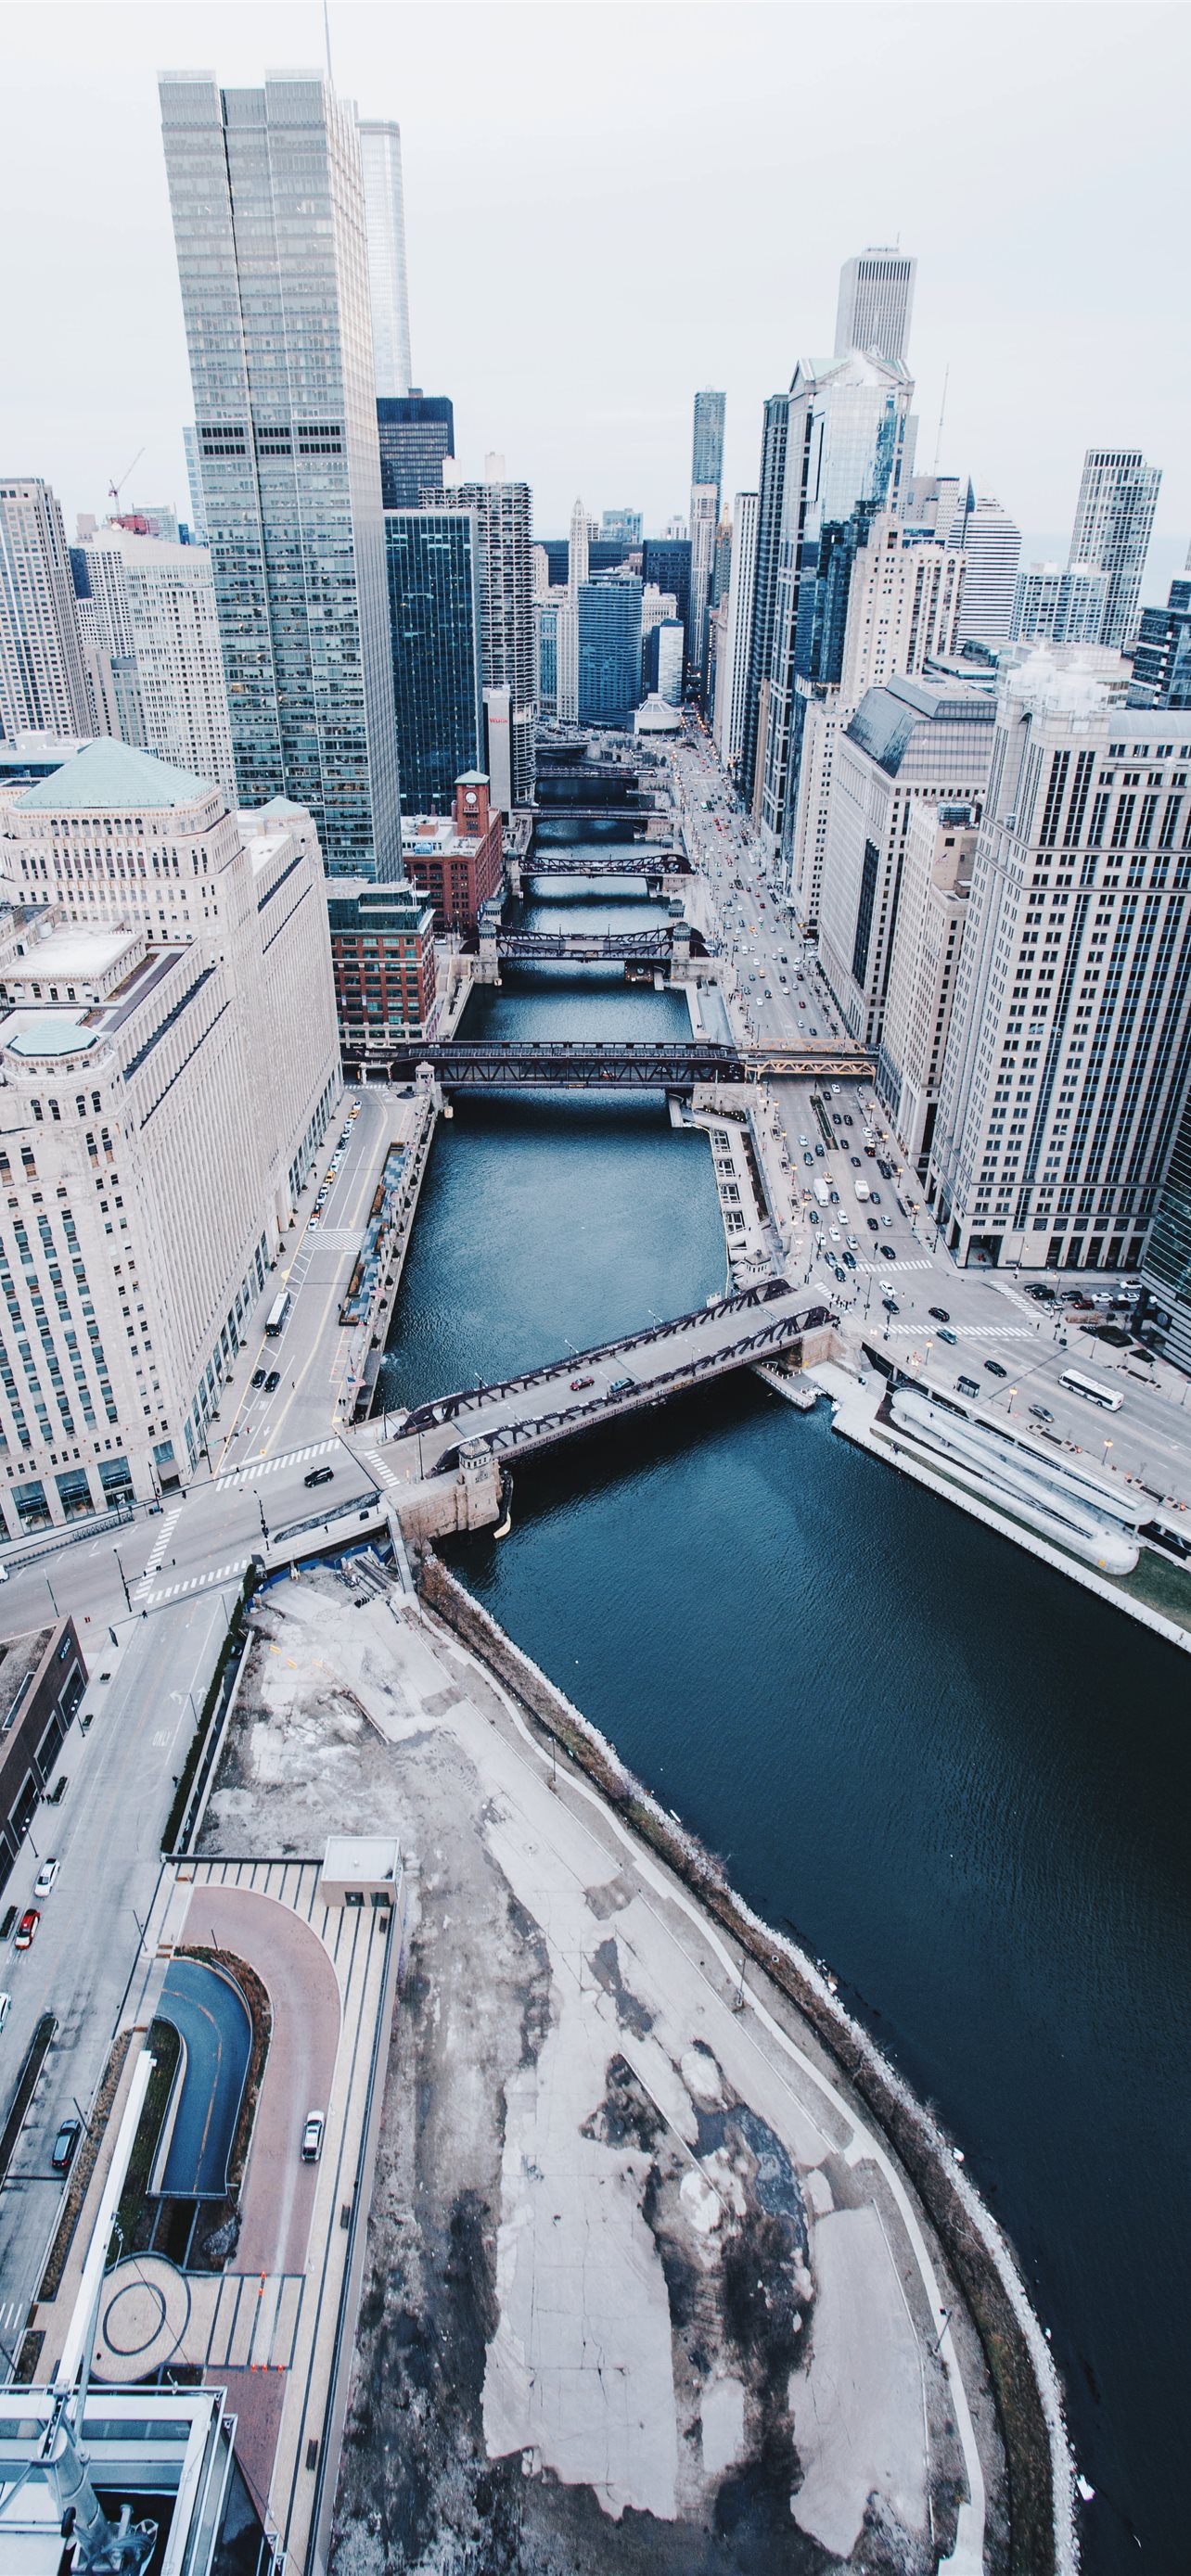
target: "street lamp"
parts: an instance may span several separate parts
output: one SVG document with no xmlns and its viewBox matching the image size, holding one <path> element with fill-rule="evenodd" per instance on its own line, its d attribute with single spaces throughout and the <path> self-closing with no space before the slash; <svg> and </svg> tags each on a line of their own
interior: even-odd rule
<svg viewBox="0 0 1191 2576">
<path fill-rule="evenodd" d="M 131 1598 L 118 1547 L 114 1545 L 113 1550 L 124 1592 L 127 1608 L 130 1616 L 132 1607 Z"/>
</svg>

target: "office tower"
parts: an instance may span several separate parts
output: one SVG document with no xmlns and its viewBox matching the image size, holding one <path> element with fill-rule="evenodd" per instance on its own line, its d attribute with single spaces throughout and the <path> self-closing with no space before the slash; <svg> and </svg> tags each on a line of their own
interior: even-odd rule
<svg viewBox="0 0 1191 2576">
<path fill-rule="evenodd" d="M 965 804 L 920 802 L 909 809 L 902 855 L 901 877 L 876 1085 L 907 1155 L 924 1179 L 937 1115 L 939 1080 L 950 1023 L 977 837 L 975 809 Z"/>
<path fill-rule="evenodd" d="M 858 508 L 844 525 L 831 524 L 821 532 L 816 570 L 806 581 L 806 640 L 795 684 L 801 742 L 790 839 L 789 887 L 801 924 L 811 932 L 818 924 L 836 748 L 841 727 L 851 719 L 866 691 L 898 675 L 915 676 L 955 654 L 965 558 L 951 547 L 904 523 L 893 513 Z"/>
<path fill-rule="evenodd" d="M 1063 569 L 1057 563 L 1035 563 L 1017 575 L 1009 639 L 1057 644 L 1099 643 L 1108 593 L 1109 575 L 1082 565 Z"/>
<path fill-rule="evenodd" d="M 194 1473 L 220 1391 L 283 1245 L 294 1204 L 342 1088 L 321 858 L 311 816 L 287 805 L 237 817 L 221 789 L 115 741 L 92 742 L 50 777 L 0 804 L 0 888 L 20 907 L 33 891 L 47 912 L 33 930 L 28 914 L 0 942 L 0 1051 L 10 1132 L 0 1162 L 15 1250 L 54 1285 L 43 1293 L 6 1241 L 0 1279 L 8 1304 L 24 1306 L 0 1374 L 0 1425 L 19 1477 L 5 1506 L 23 1527 L 154 1494 Z"/>
<path fill-rule="evenodd" d="M 552 582 L 550 559 L 546 547 L 538 541 L 531 547 L 531 558 L 533 578 L 533 594 L 536 601 L 550 597 Z"/>
<path fill-rule="evenodd" d="M 563 600 L 537 596 L 534 601 L 536 695 L 540 715 L 545 719 L 557 717 L 558 712 L 558 638 L 560 611 L 566 606 Z"/>
<path fill-rule="evenodd" d="M 209 543 L 203 494 L 197 430 L 194 425 L 186 425 L 182 433 L 186 461 L 193 540 L 198 546 L 205 546 Z"/>
<path fill-rule="evenodd" d="M 714 732 L 721 762 L 735 774 L 739 768 L 744 737 L 746 694 L 753 620 L 759 499 L 758 492 L 742 492 L 734 496 L 730 569 L 725 605 L 724 638 L 717 679 Z"/>
<path fill-rule="evenodd" d="M 912 475 L 903 477 L 903 515 L 908 523 L 944 542 L 948 541 L 957 514 L 962 507 L 965 488 L 956 476 Z"/>
<path fill-rule="evenodd" d="M 1129 705 L 1184 710 L 1191 708 L 1191 579 L 1185 574 L 1172 580 L 1167 607 L 1147 609 L 1142 612 L 1128 695 Z"/>
<path fill-rule="evenodd" d="M 385 512 L 385 534 L 398 753 L 404 812 L 445 811 L 452 805 L 458 775 L 480 765 L 483 741 L 482 680 L 477 516 L 473 511 L 428 508 Z"/>
<path fill-rule="evenodd" d="M 796 367 L 788 403 L 782 518 L 774 589 L 764 776 L 754 794 L 762 841 L 775 860 L 792 826 L 800 749 L 800 710 L 795 683 L 812 647 L 811 619 L 803 617 L 805 587 L 817 576 L 822 530 L 847 523 L 858 504 L 898 508 L 913 384 L 902 365 L 854 352 L 819 373 L 801 360 Z"/>
<path fill-rule="evenodd" d="M 669 706 L 678 707 L 682 704 L 685 631 L 682 621 L 675 616 L 662 619 L 651 629 L 645 658 L 647 688 Z"/>
<path fill-rule="evenodd" d="M 763 687 L 765 716 L 768 710 L 768 674 L 771 657 L 784 496 L 785 461 L 789 419 L 789 395 L 780 394 L 768 399 L 765 405 L 759 479 L 752 622 L 748 650 L 739 780 L 741 792 L 758 820 L 754 800 L 765 770 L 767 724 L 761 728 Z"/>
<path fill-rule="evenodd" d="M 590 522 L 581 499 L 577 498 L 573 506 L 567 552 L 565 598 L 560 602 L 557 623 L 557 664 L 556 709 L 560 721 L 577 721 L 579 710 L 579 591 L 589 576 Z"/>
<path fill-rule="evenodd" d="M 234 764 L 210 559 L 205 549 L 158 541 L 111 523 L 72 552 L 72 563 L 88 584 L 88 595 L 79 599 L 79 620 L 88 659 L 106 660 L 112 676 L 120 722 L 96 727 L 153 752 L 163 760 L 217 782 L 234 797 Z"/>
<path fill-rule="evenodd" d="M 336 1006 L 343 1055 L 352 1072 L 386 1072 L 385 1053 L 394 1043 L 432 1037 L 437 1018 L 436 962 L 433 909 L 426 895 L 410 881 L 382 882 L 336 878 L 327 885 L 327 904 Z"/>
<path fill-rule="evenodd" d="M 975 642 L 993 650 L 1010 640 L 1022 535 L 998 501 L 985 495 L 977 499 L 969 482 L 964 503 L 954 519 L 948 542 L 965 553 L 966 562 L 959 625 L 960 643 Z"/>
<path fill-rule="evenodd" d="M 866 693 L 837 741 L 828 808 L 819 921 L 820 960 L 849 1032 L 863 1046 L 880 1048 L 899 901 L 904 838 L 912 811 L 920 802 L 963 803 L 980 812 L 988 779 L 996 715 L 995 689 L 988 678 L 934 682 L 897 676 Z"/>
<path fill-rule="evenodd" d="M 722 508 L 716 532 L 710 590 L 710 605 L 718 607 L 726 603 L 730 583 L 733 535 L 732 519 L 726 510 Z"/>
<path fill-rule="evenodd" d="M 697 392 L 694 400 L 691 485 L 714 485 L 718 494 L 721 485 L 726 401 L 725 393 L 707 388 Z"/>
<path fill-rule="evenodd" d="M 626 728 L 641 698 L 641 612 L 642 584 L 635 576 L 584 583 L 578 593 L 578 721 Z"/>
<path fill-rule="evenodd" d="M 108 734 L 135 747 L 145 747 L 144 724 L 122 561 L 114 551 L 92 560 L 95 524 L 88 514 L 79 514 L 79 529 L 91 531 L 79 545 L 69 549 L 77 622 L 91 715 L 89 730 L 95 736 Z"/>
<path fill-rule="evenodd" d="M 1069 554 L 1069 565 L 1088 566 L 1108 573 L 1109 589 L 1099 641 L 1119 651 L 1136 633 L 1138 597 L 1155 514 L 1161 471 L 1146 465 L 1139 450 L 1091 449 L 1086 452 Z"/>
<path fill-rule="evenodd" d="M 484 721 L 484 773 L 488 780 L 492 806 L 498 817 L 511 814 L 514 805 L 512 736 L 513 720 L 511 693 L 506 684 L 485 686 L 483 693 Z"/>
<path fill-rule="evenodd" d="M 411 390 L 411 360 L 400 130 L 395 122 L 359 120 L 358 126 L 366 225 L 368 286 L 371 320 L 375 392 L 378 399 L 408 396 Z"/>
<path fill-rule="evenodd" d="M 686 631 L 689 617 L 691 553 L 689 537 L 645 539 L 642 548 L 642 578 L 645 588 L 654 585 L 663 593 L 673 594 L 676 605 L 676 613 Z"/>
<path fill-rule="evenodd" d="M 931 1161 L 931 1196 L 957 1260 L 1073 1268 L 1136 1268 L 1182 1110 L 1191 1052 L 1191 718 L 1129 711 L 1120 704 L 1121 683 L 1039 651 L 1001 674 L 989 804 L 981 825 Z"/>
<path fill-rule="evenodd" d="M 686 519 L 680 514 L 674 514 L 667 522 L 661 542 L 672 543 L 682 543 L 688 539 L 689 531 Z"/>
<path fill-rule="evenodd" d="M 383 506 L 386 510 L 415 508 L 435 502 L 444 484 L 444 464 L 454 453 L 453 402 L 447 397 L 428 396 L 416 388 L 403 396 L 377 397 L 376 410 Z"/>
<path fill-rule="evenodd" d="M 628 509 L 605 509 L 602 514 L 601 536 L 605 541 L 621 543 L 629 548 L 641 544 L 643 529 L 642 513 Z"/>
<path fill-rule="evenodd" d="M 401 874 L 399 800 L 359 138 L 353 112 L 314 74 L 273 75 L 261 89 L 222 89 L 206 73 L 165 76 L 160 85 L 164 141 L 194 398 L 198 445 L 239 793 L 249 807 L 280 793 L 312 813 L 328 871 L 391 877 Z"/>
<path fill-rule="evenodd" d="M 888 361 L 906 364 L 908 336 L 916 273 L 916 260 L 893 248 L 871 248 L 844 263 L 841 269 L 834 355 L 838 360 L 853 351 L 875 352 Z"/>
<path fill-rule="evenodd" d="M 77 621 L 73 582 L 60 506 L 51 488 L 39 478 L 0 479 L 0 737 L 41 730 L 67 735 L 89 735 L 95 731 Z"/>
<path fill-rule="evenodd" d="M 650 687 L 650 658 L 649 639 L 655 628 L 664 620 L 675 620 L 677 604 L 673 593 L 662 593 L 655 584 L 643 585 L 641 611 L 642 633 L 642 688 Z"/>
<path fill-rule="evenodd" d="M 571 517 L 568 553 L 567 585 L 570 596 L 576 598 L 579 588 L 588 580 L 590 531 L 588 517 L 581 500 L 576 498 Z"/>
<path fill-rule="evenodd" d="M 500 470 L 482 483 L 455 482 L 444 491 L 444 506 L 475 511 L 478 527 L 483 679 L 485 691 L 506 689 L 509 697 L 509 774 L 511 803 L 521 806 L 533 803 L 535 776 L 534 727 L 534 653 L 531 494 L 527 483 L 504 480 L 504 458 L 491 455 L 485 462 Z M 499 802 L 496 774 L 489 759 L 494 802 Z"/>
</svg>

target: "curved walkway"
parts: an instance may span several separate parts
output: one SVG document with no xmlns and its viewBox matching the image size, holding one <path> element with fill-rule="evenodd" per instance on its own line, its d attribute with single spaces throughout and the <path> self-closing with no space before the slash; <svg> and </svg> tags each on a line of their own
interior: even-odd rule
<svg viewBox="0 0 1191 2576">
<path fill-rule="evenodd" d="M 180 2094 L 160 2187 L 166 2197 L 221 2200 L 228 2191 L 228 2168 L 251 2055 L 252 2023 L 244 1998 L 228 1977 L 200 1960 L 174 1958 L 166 1977 L 158 2011 L 177 2031 L 184 2047 Z"/>
</svg>

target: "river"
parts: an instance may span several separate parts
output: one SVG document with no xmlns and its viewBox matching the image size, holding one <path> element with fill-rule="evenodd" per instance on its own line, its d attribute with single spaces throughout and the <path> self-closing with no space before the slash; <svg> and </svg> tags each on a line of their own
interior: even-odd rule
<svg viewBox="0 0 1191 2576">
<path fill-rule="evenodd" d="M 510 1538 L 479 1537 L 452 1551 L 457 1571 L 649 1783 L 725 1859 L 742 1893 L 834 1967 L 844 1994 L 922 2095 L 935 2102 L 1020 2256 L 1064 2374 L 1079 2464 L 1099 2492 L 1082 2517 L 1086 2568 L 1174 2574 L 1189 2558 L 1179 2461 L 1186 2447 L 1188 2058 L 1191 2038 L 1191 1853 L 1186 1661 L 1019 1550 L 832 1435 L 825 1407 L 802 1417 L 751 1379 L 737 1379 L 516 1471 Z M 461 1102 L 435 1143 L 385 1366 L 386 1400 L 406 1402 L 508 1372 L 695 1304 L 725 1283 L 723 1238 L 706 1142 L 672 1131 L 663 1103 L 590 1101 Z M 682 998 L 627 989 L 592 969 L 525 974 L 471 1003 L 464 1033 L 687 1034 Z M 531 925 L 645 923 L 665 908 L 604 893 L 532 906 Z"/>
</svg>

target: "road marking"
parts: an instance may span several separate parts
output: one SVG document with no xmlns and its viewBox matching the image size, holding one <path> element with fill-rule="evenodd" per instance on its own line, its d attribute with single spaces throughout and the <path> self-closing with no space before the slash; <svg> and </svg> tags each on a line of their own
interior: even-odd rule
<svg viewBox="0 0 1191 2576">
<path fill-rule="evenodd" d="M 215 1587 L 240 1576 L 251 1560 L 246 1556 L 241 1556 L 203 1574 L 180 1580 L 147 1595 L 146 1607 L 181 1598 L 198 1591 Z"/>
<path fill-rule="evenodd" d="M 181 1504 L 177 1504 L 165 1517 L 152 1552 L 139 1581 L 132 1589 L 132 1596 L 136 1601 L 140 1599 L 148 1585 L 158 1573 L 181 1513 Z"/>
<path fill-rule="evenodd" d="M 221 1491 L 255 1482 L 279 1469 L 296 1466 L 310 1459 L 320 1457 L 338 1445 L 335 1437 L 274 1457 L 248 1462 L 214 1479 L 214 1490 Z"/>
</svg>

